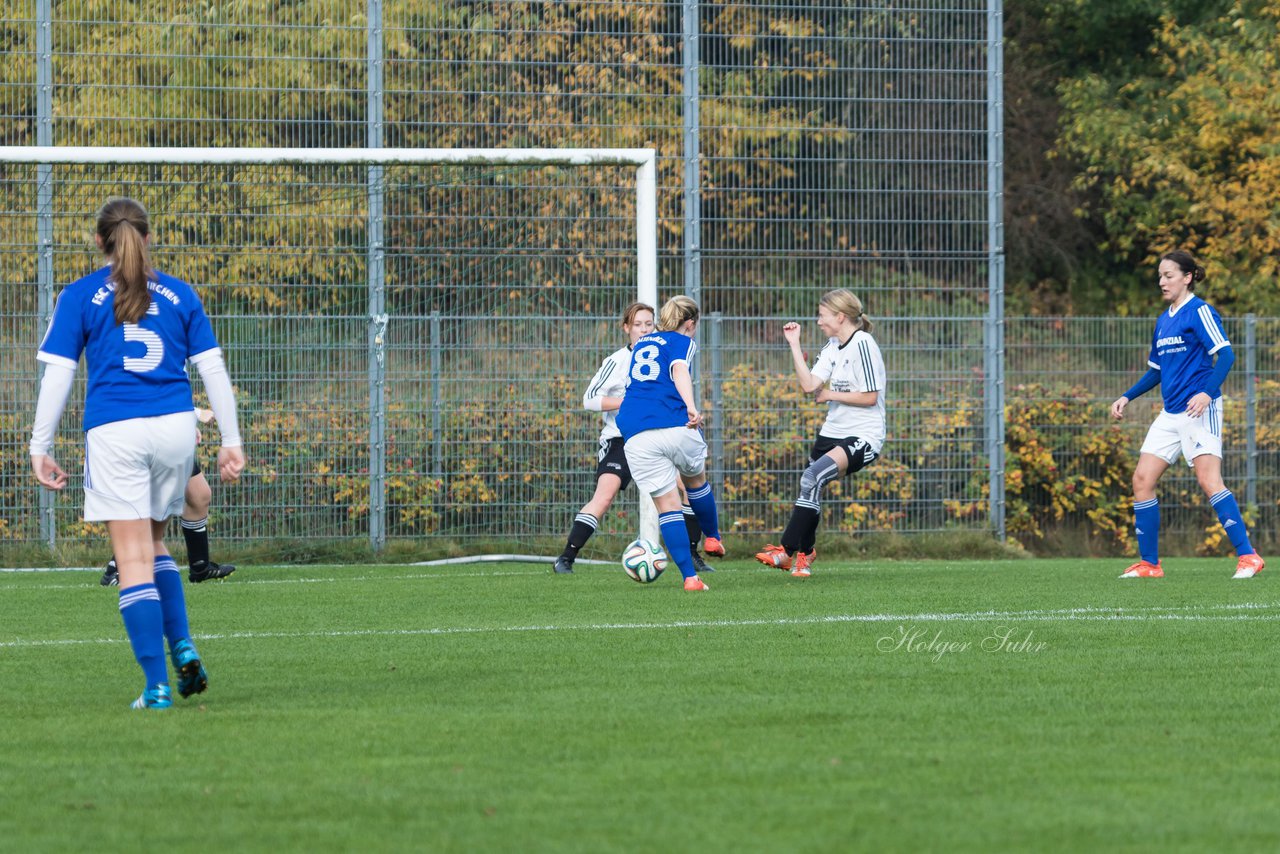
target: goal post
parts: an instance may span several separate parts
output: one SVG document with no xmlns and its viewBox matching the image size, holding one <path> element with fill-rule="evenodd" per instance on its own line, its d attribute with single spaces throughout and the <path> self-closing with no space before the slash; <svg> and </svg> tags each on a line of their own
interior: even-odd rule
<svg viewBox="0 0 1280 854">
<path fill-rule="evenodd" d="M 547 353 L 570 336 L 554 331 L 558 310 L 610 317 L 617 313 L 591 277 L 616 285 L 621 256 L 617 234 L 582 237 L 593 226 L 619 227 L 611 207 L 621 197 L 586 180 L 572 184 L 538 174 L 631 168 L 631 296 L 658 308 L 656 157 L 653 149 L 433 149 L 137 148 L 0 146 L 0 227 L 5 245 L 30 248 L 32 272 L 17 277 L 36 283 L 38 298 L 25 310 L 42 330 L 52 312 L 54 286 L 83 274 L 87 254 L 81 244 L 94 205 L 114 194 L 161 196 L 182 211 L 160 210 L 158 265 L 199 285 L 218 284 L 227 295 L 210 308 L 224 326 L 253 337 L 240 361 L 253 367 L 249 404 L 272 404 L 265 422 L 295 443 L 286 410 L 270 400 L 266 371 L 300 369 L 289 377 L 295 401 L 322 387 L 326 377 L 347 377 L 364 357 L 368 395 L 367 472 L 355 461 L 339 467 L 320 455 L 277 453 L 275 476 L 288 485 L 273 500 L 272 518 L 314 511 L 316 483 L 322 483 L 327 496 L 348 501 L 348 514 L 367 518 L 369 544 L 378 551 L 387 544 L 389 524 L 413 531 L 415 511 L 405 494 L 476 502 L 475 529 L 493 526 L 484 479 L 464 460 L 464 484 L 447 483 L 444 459 L 452 445 L 501 440 L 520 416 L 470 438 L 450 438 L 451 409 L 437 382 L 426 394 L 436 404 L 404 400 L 403 388 L 388 395 L 391 384 L 422 370 L 438 381 L 467 366 L 488 372 L 476 386 L 499 387 L 503 380 L 493 354 L 523 331 L 548 338 Z M 389 455 L 406 452 L 403 436 L 412 433 L 439 467 L 389 466 Z M 658 516 L 648 496 L 641 496 L 632 530 L 659 542 Z M 41 490 L 41 540 L 57 540 L 59 510 Z M 585 352 L 571 359 L 579 387 L 616 343 L 603 343 L 589 366 Z M 480 346 L 464 346 L 466 324 L 501 324 Z M 443 481 L 423 492 L 403 483 L 415 470 Z M 495 479 L 527 478 L 535 461 L 523 458 Z M 264 535 L 248 510 L 234 535 L 246 539 Z M 447 226 L 434 206 L 466 211 L 465 225 Z M 573 294 L 556 293 L 556 270 L 573 270 Z M 321 230 L 330 245 L 323 253 L 306 244 L 308 230 Z M 465 187 L 455 178 L 424 177 L 436 167 L 464 171 Z M 335 443 L 331 428 L 316 422 L 312 443 Z M 292 308 L 271 322 L 254 312 L 284 303 Z M 388 295 L 417 288 L 411 311 L 400 297 L 389 308 Z M 541 519 L 560 537 L 571 516 Z M 456 331 L 422 343 L 414 336 L 449 326 Z M 542 393 L 520 378 L 505 393 Z M 254 276 L 244 272 L 256 259 L 272 272 Z M 478 408 L 466 416 L 476 424 L 494 416 Z M 388 238 L 383 216 L 398 226 L 397 243 Z M 441 311 L 420 294 L 429 292 L 449 305 Z M 518 496 L 495 501 L 511 508 L 529 500 Z M 447 260 L 434 267 L 422 259 L 430 251 Z M 432 244 L 430 248 L 409 247 L 407 234 Z M 353 327 L 363 323 L 363 348 L 354 343 Z M 309 362 L 307 355 L 327 350 L 333 358 Z M 511 553 L 509 559 L 545 560 L 546 556 Z M 593 250 L 579 250 L 574 240 L 596 241 Z M 17 219 L 33 220 L 29 237 Z M 485 244 L 485 253 L 476 252 L 468 239 Z M 544 446 L 558 442 L 545 430 Z M 306 193 L 293 186 L 310 181 Z"/>
</svg>

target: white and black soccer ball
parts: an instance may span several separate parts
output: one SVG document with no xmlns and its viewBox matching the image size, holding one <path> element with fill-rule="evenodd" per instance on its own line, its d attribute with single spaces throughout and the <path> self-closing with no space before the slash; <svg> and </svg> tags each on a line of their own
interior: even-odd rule
<svg viewBox="0 0 1280 854">
<path fill-rule="evenodd" d="M 661 575 L 668 563 L 668 556 L 659 546 L 644 538 L 638 538 L 625 549 L 622 559 L 622 566 L 627 575 L 635 581 L 641 583 L 651 583 Z"/>
</svg>

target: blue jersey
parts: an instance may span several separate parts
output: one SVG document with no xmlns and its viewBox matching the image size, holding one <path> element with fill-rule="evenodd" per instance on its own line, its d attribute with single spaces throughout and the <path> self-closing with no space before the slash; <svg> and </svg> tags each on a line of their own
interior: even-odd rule
<svg viewBox="0 0 1280 854">
<path fill-rule="evenodd" d="M 689 364 L 696 352 L 696 344 L 691 338 L 676 332 L 658 331 L 640 338 L 633 347 L 628 373 L 628 384 L 616 421 L 618 428 L 625 439 L 648 430 L 688 425 L 688 411 L 672 379 L 671 368 L 676 363 Z"/>
<path fill-rule="evenodd" d="M 1217 312 L 1201 298 L 1193 295 L 1178 307 L 1171 307 L 1160 315 L 1156 322 L 1148 364 L 1159 371 L 1164 410 L 1172 414 L 1183 413 L 1191 396 L 1204 392 L 1216 397 L 1219 390 L 1206 387 L 1214 366 L 1213 354 L 1230 345 Z"/>
<path fill-rule="evenodd" d="M 114 283 L 108 281 L 111 267 L 105 267 L 67 286 L 59 295 L 51 322 L 37 356 L 40 361 L 76 367 L 83 352 L 88 370 L 84 420 L 84 430 L 115 421 L 176 413 L 194 408 L 186 367 L 187 359 L 218 348 L 218 344 L 198 296 L 188 283 L 157 271 L 157 281 L 149 282 L 151 304 L 138 323 L 117 324 L 114 311 Z"/>
</svg>

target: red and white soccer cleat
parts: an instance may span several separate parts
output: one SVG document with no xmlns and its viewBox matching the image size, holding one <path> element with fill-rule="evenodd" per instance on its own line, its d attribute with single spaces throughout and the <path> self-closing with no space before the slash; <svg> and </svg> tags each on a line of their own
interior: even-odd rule
<svg viewBox="0 0 1280 854">
<path fill-rule="evenodd" d="M 756 560 L 767 566 L 786 571 L 791 569 L 792 559 L 786 552 L 785 548 L 780 545 L 768 544 L 763 550 L 755 555 Z"/>
<path fill-rule="evenodd" d="M 1119 578 L 1163 578 L 1164 574 L 1160 564 L 1152 564 L 1144 560 L 1140 561 L 1130 566 Z"/>
<path fill-rule="evenodd" d="M 1261 557 L 1257 552 L 1239 556 L 1236 571 L 1232 578 L 1235 579 L 1243 579 L 1255 577 L 1261 573 L 1265 567 L 1265 563 Z"/>
</svg>

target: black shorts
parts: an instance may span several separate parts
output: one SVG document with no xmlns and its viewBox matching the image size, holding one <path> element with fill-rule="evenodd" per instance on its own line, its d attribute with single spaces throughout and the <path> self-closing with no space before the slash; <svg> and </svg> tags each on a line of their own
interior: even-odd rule
<svg viewBox="0 0 1280 854">
<path fill-rule="evenodd" d="M 875 461 L 879 455 L 868 443 L 857 437 L 848 437 L 837 439 L 824 436 L 820 434 L 815 441 L 810 452 L 810 462 L 815 461 L 834 448 L 839 447 L 843 449 L 848 457 L 849 463 L 846 475 L 855 473 Z"/>
<path fill-rule="evenodd" d="M 630 484 L 632 479 L 624 449 L 624 438 L 616 437 L 606 440 L 602 440 L 599 445 L 598 462 L 596 473 L 597 480 L 602 474 L 611 474 L 617 476 L 621 479 L 621 489 L 625 489 Z"/>
<path fill-rule="evenodd" d="M 193 463 L 191 472 L 190 477 L 194 477 L 202 473 L 202 469 L 199 463 L 198 458 L 193 457 Z"/>
</svg>

